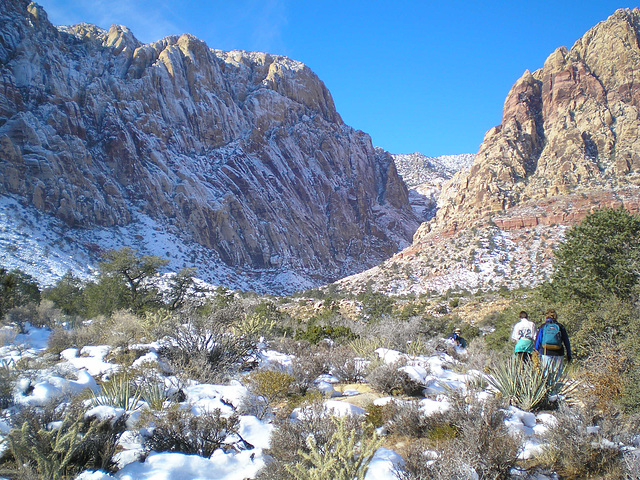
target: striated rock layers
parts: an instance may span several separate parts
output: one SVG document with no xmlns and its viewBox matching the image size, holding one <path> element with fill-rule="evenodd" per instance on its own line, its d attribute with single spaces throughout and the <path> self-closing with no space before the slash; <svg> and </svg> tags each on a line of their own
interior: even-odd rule
<svg viewBox="0 0 640 480">
<path fill-rule="evenodd" d="M 640 10 L 618 9 L 611 17 L 592 28 L 568 50 L 562 46 L 549 56 L 542 68 L 532 73 L 527 70 L 512 88 L 504 104 L 502 124 L 488 131 L 472 166 L 468 172 L 460 172 L 441 194 L 436 221 L 430 226 L 452 231 L 480 220 L 499 215 L 503 226 L 516 228 L 564 221 L 571 223 L 581 218 L 593 208 L 623 204 L 632 210 L 638 209 L 640 175 Z M 563 199 L 564 212 L 552 211 L 555 198 Z M 417 235 L 418 239 L 430 229 L 425 225 Z M 550 208 L 541 212 L 537 207 L 544 204 Z M 566 199 L 575 198 L 575 203 Z"/>
<path fill-rule="evenodd" d="M 370 267 L 408 244 L 418 224 L 408 202 L 408 193 L 388 153 L 374 151 L 369 136 L 344 125 L 325 86 L 305 65 L 278 55 L 213 50 L 191 35 L 172 36 L 143 46 L 126 27 L 112 26 L 108 32 L 87 23 L 68 27 L 52 27 L 41 7 L 23 0 L 0 0 L 0 191 L 64 220 L 70 227 L 121 226 L 130 223 L 138 211 L 166 223 L 208 248 L 225 264 L 250 271 L 289 271 L 323 282 Z"/>
<path fill-rule="evenodd" d="M 567 228 L 597 208 L 623 206 L 633 213 L 640 213 L 640 10 L 621 9 L 587 32 L 570 50 L 558 48 L 546 61 L 542 68 L 532 73 L 528 71 L 513 86 L 504 104 L 502 124 L 488 131 L 471 167 L 458 172 L 441 187 L 435 218 L 422 224 L 414 236 L 413 245 L 378 266 L 339 282 L 344 288 L 358 290 L 371 288 L 393 294 L 422 294 L 434 291 L 493 289 L 503 286 L 510 288 L 536 285 L 546 280 L 553 271 L 553 253 Z"/>
</svg>

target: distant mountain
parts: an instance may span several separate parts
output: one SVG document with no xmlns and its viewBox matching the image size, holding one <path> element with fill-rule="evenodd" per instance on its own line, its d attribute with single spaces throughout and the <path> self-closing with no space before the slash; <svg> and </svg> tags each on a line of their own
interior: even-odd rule
<svg viewBox="0 0 640 480">
<path fill-rule="evenodd" d="M 25 0 L 0 0 L 0 192 L 3 218 L 23 217 L 25 221 L 0 225 L 0 262 L 9 267 L 30 264 L 30 256 L 11 246 L 16 228 L 24 228 L 23 238 L 36 234 L 42 225 L 48 225 L 38 245 L 50 254 L 39 258 L 53 279 L 69 261 L 59 263 L 53 253 L 77 257 L 76 271 L 85 271 L 104 249 L 130 244 L 144 253 L 160 253 L 171 260 L 170 269 L 196 265 L 199 276 L 211 282 L 277 293 L 318 285 L 369 268 L 409 245 L 419 223 L 409 204 L 407 188 L 398 175 L 390 153 L 374 150 L 369 136 L 344 124 L 325 85 L 303 64 L 284 57 L 262 53 L 215 51 L 192 35 L 171 36 L 145 46 L 126 27 L 114 25 L 107 31 L 88 24 L 54 28 L 41 7 Z"/>
<path fill-rule="evenodd" d="M 394 154 L 393 158 L 398 171 L 409 189 L 409 201 L 416 215 L 423 221 L 431 220 L 435 215 L 437 207 L 437 201 L 444 183 L 452 177 L 455 173 L 471 166 L 474 158 L 474 154 L 445 155 L 434 157 L 429 157 L 417 152 L 412 154 Z"/>
<path fill-rule="evenodd" d="M 436 215 L 431 221 L 423 223 L 415 235 L 413 245 L 377 267 L 342 281 L 341 286 L 358 289 L 366 285 L 392 294 L 423 293 L 433 290 L 443 292 L 449 289 L 486 289 L 504 286 L 534 285 L 544 280 L 552 271 L 552 253 L 566 230 L 596 208 L 622 206 L 635 214 L 640 211 L 640 85 L 640 9 L 619 9 L 606 20 L 593 27 L 569 49 L 562 46 L 550 55 L 542 68 L 532 73 L 528 71 L 514 84 L 504 103 L 502 123 L 488 131 L 471 167 L 460 171 L 444 184 L 437 201 Z"/>
</svg>

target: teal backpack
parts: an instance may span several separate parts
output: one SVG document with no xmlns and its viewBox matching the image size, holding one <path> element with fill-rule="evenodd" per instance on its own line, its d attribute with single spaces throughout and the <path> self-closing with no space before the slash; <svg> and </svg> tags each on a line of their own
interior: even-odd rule
<svg viewBox="0 0 640 480">
<path fill-rule="evenodd" d="M 541 342 L 542 347 L 547 349 L 554 350 L 558 350 L 562 348 L 562 338 L 561 329 L 559 324 L 555 322 L 547 322 L 543 327 L 542 337 Z"/>
</svg>

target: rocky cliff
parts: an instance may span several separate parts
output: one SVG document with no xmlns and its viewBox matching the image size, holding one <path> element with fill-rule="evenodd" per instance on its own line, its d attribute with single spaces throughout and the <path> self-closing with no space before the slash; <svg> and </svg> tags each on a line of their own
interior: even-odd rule
<svg viewBox="0 0 640 480">
<path fill-rule="evenodd" d="M 606 20 L 593 27 L 569 49 L 561 47 L 551 54 L 539 70 L 525 73 L 513 86 L 504 103 L 502 123 L 488 131 L 471 167 L 460 171 L 441 187 L 435 218 L 422 224 L 414 237 L 413 245 L 379 266 L 340 282 L 346 287 L 358 289 L 365 285 L 394 294 L 441 292 L 449 290 L 528 286 L 543 282 L 552 271 L 553 252 L 566 229 L 597 208 L 623 206 L 635 214 L 640 211 L 640 42 L 640 9 L 619 9 Z"/>
<path fill-rule="evenodd" d="M 127 226 L 142 213 L 205 248 L 223 264 L 246 272 L 282 274 L 287 272 L 322 283 L 372 266 L 409 244 L 418 223 L 409 205 L 407 192 L 388 153 L 374 150 L 369 136 L 342 123 L 328 89 L 307 66 L 284 57 L 260 53 L 217 51 L 189 34 L 168 37 L 151 44 L 142 45 L 126 27 L 113 25 L 108 31 L 86 24 L 64 27 L 52 27 L 42 7 L 24 0 L 0 0 L 0 192 L 64 221 L 72 229 Z"/>
<path fill-rule="evenodd" d="M 514 219 L 520 216 L 529 217 L 516 225 L 544 223 L 543 216 L 531 216 L 522 209 L 548 203 L 550 198 L 576 197 L 576 211 L 565 212 L 567 221 L 578 219 L 591 209 L 614 202 L 637 210 L 640 179 L 640 84 L 637 79 L 640 72 L 640 10 L 618 9 L 611 17 L 592 28 L 569 49 L 561 46 L 549 56 L 542 68 L 531 73 L 527 70 L 514 85 L 505 100 L 502 123 L 488 131 L 470 170 L 459 174 L 441 197 L 435 227 L 459 228 L 480 219 L 498 215 Z M 570 210 L 572 202 L 563 202 Z"/>
</svg>

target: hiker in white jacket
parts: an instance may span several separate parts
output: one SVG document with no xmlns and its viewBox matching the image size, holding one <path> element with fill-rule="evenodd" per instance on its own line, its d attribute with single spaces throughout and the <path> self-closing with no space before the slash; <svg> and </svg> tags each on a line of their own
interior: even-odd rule
<svg viewBox="0 0 640 480">
<path fill-rule="evenodd" d="M 521 311 L 519 315 L 520 320 L 514 327 L 512 332 L 511 339 L 516 342 L 514 349 L 515 356 L 525 363 L 530 360 L 534 347 L 537 331 L 535 323 L 529 320 L 527 312 Z"/>
</svg>

